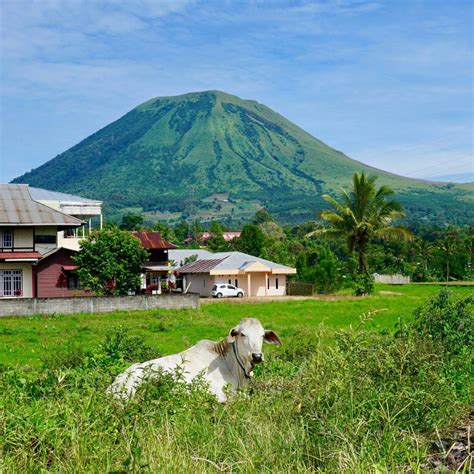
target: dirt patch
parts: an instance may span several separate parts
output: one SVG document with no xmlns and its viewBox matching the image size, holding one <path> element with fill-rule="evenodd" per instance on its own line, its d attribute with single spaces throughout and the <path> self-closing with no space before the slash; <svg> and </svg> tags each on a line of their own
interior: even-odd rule
<svg viewBox="0 0 474 474">
<path fill-rule="evenodd" d="M 473 440 L 474 430 L 474 412 L 472 412 L 466 423 L 455 431 L 451 436 L 444 438 L 439 437 L 432 444 L 432 453 L 428 456 L 427 461 L 426 468 L 435 473 L 450 472 L 473 472 L 474 464 Z"/>
<path fill-rule="evenodd" d="M 379 291 L 379 294 L 384 295 L 390 295 L 403 296 L 403 293 L 392 291 Z"/>
</svg>

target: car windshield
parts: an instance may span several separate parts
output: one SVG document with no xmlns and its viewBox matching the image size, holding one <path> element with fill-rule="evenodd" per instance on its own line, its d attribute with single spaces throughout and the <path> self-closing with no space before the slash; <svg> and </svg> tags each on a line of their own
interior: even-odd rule
<svg viewBox="0 0 474 474">
<path fill-rule="evenodd" d="M 217 289 L 217 285 L 213 285 L 212 290 L 216 290 Z"/>
</svg>

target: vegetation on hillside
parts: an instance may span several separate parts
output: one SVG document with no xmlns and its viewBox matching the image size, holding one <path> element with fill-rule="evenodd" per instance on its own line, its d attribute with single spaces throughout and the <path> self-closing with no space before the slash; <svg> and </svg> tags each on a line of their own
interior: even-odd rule
<svg viewBox="0 0 474 474">
<path fill-rule="evenodd" d="M 175 383 L 166 375 L 157 383 L 145 386 L 134 400 L 125 404 L 112 401 L 106 394 L 106 388 L 115 375 L 134 362 L 157 356 L 157 351 L 123 331 L 111 334 L 90 350 L 73 349 L 44 359 L 43 366 L 33 369 L 4 366 L 0 372 L 0 423 L 1 469 L 7 471 L 66 471 L 135 472 L 141 470 L 155 472 L 213 472 L 218 469 L 245 472 L 285 472 L 310 471 L 333 472 L 418 472 L 431 469 L 426 458 L 434 440 L 465 419 L 472 407 L 472 385 L 469 381 L 472 358 L 473 326 L 472 298 L 459 300 L 444 292 L 417 310 L 413 321 L 400 321 L 395 331 L 370 331 L 367 327 L 375 313 L 365 313 L 357 328 L 328 334 L 326 328 L 313 325 L 291 327 L 292 335 L 284 338 L 284 347 L 269 353 L 264 366 L 257 369 L 254 385 L 225 404 L 219 404 L 209 395 L 203 382 L 198 380 L 190 386 Z M 464 458 L 464 472 L 469 472 L 472 459 Z"/>
<path fill-rule="evenodd" d="M 43 165 L 14 180 L 48 189 L 72 193 L 103 200 L 108 217 L 119 221 L 123 214 L 142 213 L 149 219 L 184 218 L 199 216 L 204 222 L 214 218 L 227 223 L 237 223 L 249 217 L 260 207 L 267 207 L 281 222 L 296 223 L 309 218 L 326 206 L 322 196 L 325 192 L 337 198 L 340 186 L 356 171 L 377 174 L 382 182 L 396 190 L 397 196 L 405 206 L 411 219 L 442 223 L 465 223 L 474 220 L 472 185 L 435 184 L 401 177 L 372 168 L 353 160 L 323 143 L 267 107 L 254 101 L 246 100 L 218 91 L 209 91 L 173 97 L 159 97 L 148 101 Z"/>
</svg>

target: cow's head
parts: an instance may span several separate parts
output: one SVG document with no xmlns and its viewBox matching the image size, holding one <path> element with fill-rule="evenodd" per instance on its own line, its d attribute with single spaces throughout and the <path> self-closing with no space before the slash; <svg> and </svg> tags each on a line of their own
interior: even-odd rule
<svg viewBox="0 0 474 474">
<path fill-rule="evenodd" d="M 272 344 L 281 345 L 281 341 L 278 335 L 273 330 L 265 330 L 261 324 L 260 321 L 254 318 L 245 318 L 240 321 L 238 325 L 232 329 L 229 334 L 230 340 L 237 345 L 239 356 L 248 364 L 253 365 L 262 362 L 264 358 L 262 349 L 264 339 L 267 343 Z"/>
</svg>

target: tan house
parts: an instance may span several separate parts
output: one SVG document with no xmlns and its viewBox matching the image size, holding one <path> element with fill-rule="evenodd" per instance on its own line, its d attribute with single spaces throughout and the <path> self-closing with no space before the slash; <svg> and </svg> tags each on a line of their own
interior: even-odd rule
<svg viewBox="0 0 474 474">
<path fill-rule="evenodd" d="M 36 277 L 34 264 L 46 254 L 56 248 L 58 232 L 67 231 L 78 228 L 84 225 L 83 221 L 47 206 L 34 200 L 31 195 L 28 185 L 20 184 L 0 184 L 0 298 L 7 297 L 36 297 Z"/>
<path fill-rule="evenodd" d="M 256 296 L 282 296 L 286 294 L 286 283 L 287 275 L 296 274 L 296 269 L 247 254 L 239 252 L 220 252 L 196 261 L 177 270 L 178 274 L 183 277 L 183 288 L 188 291 L 198 293 L 202 296 L 211 296 L 212 286 L 221 283 L 233 285 L 243 289 L 247 297 Z"/>
</svg>

